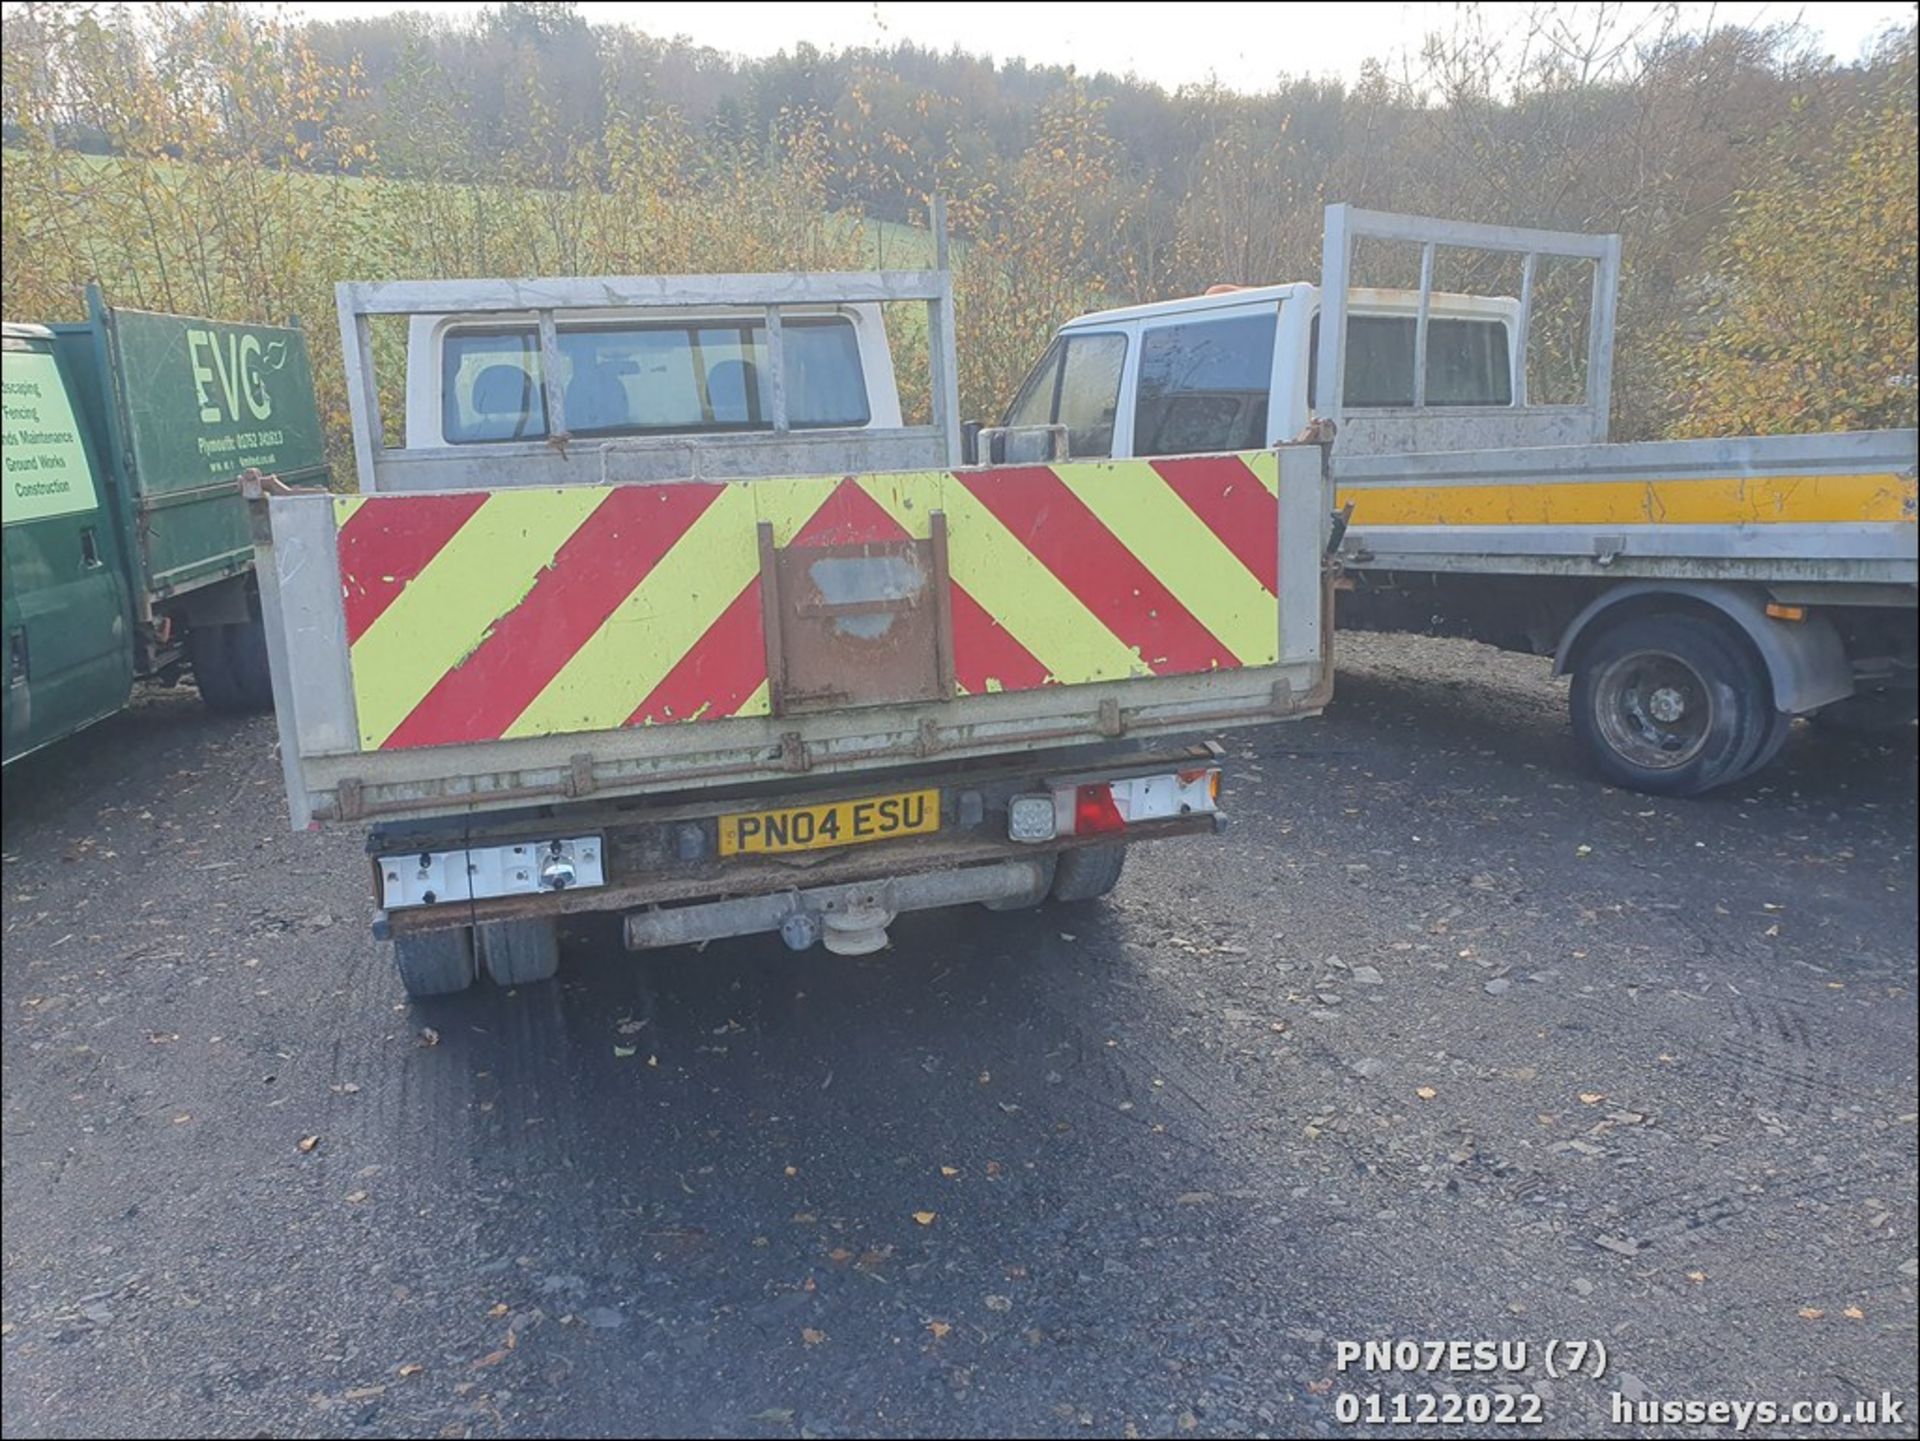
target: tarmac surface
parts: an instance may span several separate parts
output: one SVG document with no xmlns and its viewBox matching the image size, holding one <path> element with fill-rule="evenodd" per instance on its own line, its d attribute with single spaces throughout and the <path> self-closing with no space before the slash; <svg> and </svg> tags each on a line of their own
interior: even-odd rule
<svg viewBox="0 0 1920 1441">
<path fill-rule="evenodd" d="M 1230 734 L 1229 832 L 1140 848 L 1108 902 L 1014 914 L 947 912 L 903 919 L 880 957 L 791 956 L 773 937 L 633 960 L 608 920 L 574 930 L 560 982 L 410 1009 L 367 927 L 367 871 L 357 835 L 289 833 L 270 721 L 213 718 L 186 692 L 166 693 L 7 774 L 4 815 L 4 1428 L 7 1435 L 1069 1434 L 1731 1434 L 1730 1426 L 1614 1424 L 1612 1402 L 1899 1400 L 1891 1426 L 1835 1425 L 1826 1434 L 1916 1434 L 1916 763 L 1914 735 L 1862 746 L 1799 727 L 1778 764 L 1725 794 L 1674 802 L 1609 789 L 1583 771 L 1546 664 L 1457 642 L 1353 636 L 1325 719 Z M 1342 1341 L 1526 1341 L 1524 1365 L 1490 1373 L 1340 1370 Z M 1500 1407 L 1535 1424 L 1392 1425 L 1393 1407 Z"/>
</svg>

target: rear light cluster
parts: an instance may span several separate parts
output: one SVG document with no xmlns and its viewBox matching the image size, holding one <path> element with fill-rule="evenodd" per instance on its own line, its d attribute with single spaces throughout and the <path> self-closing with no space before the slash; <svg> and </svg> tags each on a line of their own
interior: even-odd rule
<svg viewBox="0 0 1920 1441">
<path fill-rule="evenodd" d="M 1216 767 L 1205 767 L 1166 774 L 1054 787 L 1051 791 L 1015 797 L 1009 806 L 1009 837 L 1015 841 L 1037 843 L 1061 837 L 1123 832 L 1133 824 L 1195 814 L 1216 814 L 1222 772 Z"/>
</svg>

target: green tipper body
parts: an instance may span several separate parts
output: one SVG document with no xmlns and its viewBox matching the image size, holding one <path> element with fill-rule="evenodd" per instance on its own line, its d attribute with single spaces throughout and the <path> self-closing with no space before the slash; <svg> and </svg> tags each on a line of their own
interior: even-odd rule
<svg viewBox="0 0 1920 1441">
<path fill-rule="evenodd" d="M 294 484 L 325 484 L 327 468 L 305 337 L 298 328 L 221 322 L 108 307 L 91 287 L 86 323 L 7 328 L 4 522 L 7 673 L 4 756 L 7 762 L 125 706 L 135 675 L 175 674 L 185 655 L 183 639 L 193 624 L 242 623 L 257 606 L 251 595 L 252 543 L 238 476 L 251 466 Z"/>
<path fill-rule="evenodd" d="M 149 613 L 163 600 L 251 570 L 252 547 L 246 509 L 236 490 L 238 474 L 252 466 L 296 485 L 325 480 L 326 462 L 304 334 L 295 328 L 222 323 L 158 313 L 104 307 L 96 292 L 90 296 L 93 375 L 111 383 L 110 462 L 130 502 L 122 511 L 126 546 L 138 565 L 138 594 Z"/>
</svg>

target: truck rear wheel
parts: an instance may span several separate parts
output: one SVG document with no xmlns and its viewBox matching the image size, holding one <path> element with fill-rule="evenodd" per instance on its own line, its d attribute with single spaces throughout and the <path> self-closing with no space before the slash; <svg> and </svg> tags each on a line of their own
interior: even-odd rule
<svg viewBox="0 0 1920 1441">
<path fill-rule="evenodd" d="M 1598 635 L 1585 652 L 1571 689 L 1574 732 L 1598 769 L 1614 784 L 1645 793 L 1681 796 L 1698 794 L 1737 778 L 1759 758 L 1773 736 L 1771 687 L 1761 662 L 1739 638 L 1708 618 L 1684 613 L 1662 613 L 1624 619 Z"/>
<path fill-rule="evenodd" d="M 468 988 L 475 978 L 475 961 L 471 928 L 463 926 L 417 934 L 397 936 L 392 942 L 393 961 L 408 997 L 419 999 L 455 994 Z"/>
<path fill-rule="evenodd" d="M 1107 844 L 1070 849 L 1059 853 L 1052 889 L 1052 899 L 1063 902 L 1073 902 L 1097 899 L 1110 893 L 1121 876 L 1127 852 L 1125 844 Z"/>
<path fill-rule="evenodd" d="M 1754 752 L 1729 780 L 1742 780 L 1758 772 L 1773 761 L 1784 747 L 1792 729 L 1793 715 L 1770 708 L 1754 746 Z"/>
<path fill-rule="evenodd" d="M 256 617 L 244 623 L 194 626 L 188 634 L 189 652 L 197 687 L 209 708 L 220 714 L 253 713 L 272 709 L 273 700 L 263 621 Z"/>
<path fill-rule="evenodd" d="M 559 954 L 557 924 L 550 918 L 479 924 L 474 928 L 475 948 L 480 965 L 496 985 L 507 987 L 550 980 L 558 972 Z"/>
</svg>

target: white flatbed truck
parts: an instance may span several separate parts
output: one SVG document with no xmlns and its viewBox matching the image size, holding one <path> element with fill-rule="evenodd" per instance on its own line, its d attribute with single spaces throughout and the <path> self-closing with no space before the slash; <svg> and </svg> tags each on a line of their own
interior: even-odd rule
<svg viewBox="0 0 1920 1441">
<path fill-rule="evenodd" d="M 1322 284 L 1219 288 L 1220 293 L 1081 316 L 1064 326 L 996 429 L 979 433 L 988 454 L 1135 458 L 1270 445 L 1331 421 L 1330 468 L 1342 514 L 1338 618 L 1342 627 L 1454 634 L 1554 657 L 1555 672 L 1572 675 L 1572 725 L 1594 765 L 1611 781 L 1647 792 L 1692 795 L 1752 774 L 1776 755 L 1796 715 L 1911 729 L 1916 681 L 1915 431 L 1607 444 L 1619 238 L 1476 225 L 1334 207 L 1327 210 Z M 1592 266 L 1582 397 L 1567 404 L 1532 399 L 1527 365 L 1536 271 L 1548 261 Z M 1453 295 L 1432 289 L 1436 250 L 1455 247 L 1523 257 L 1519 297 Z M 1362 289 L 1348 285 L 1356 240 L 1419 247 L 1419 289 Z"/>
</svg>

